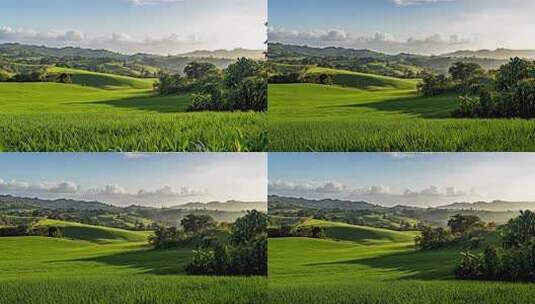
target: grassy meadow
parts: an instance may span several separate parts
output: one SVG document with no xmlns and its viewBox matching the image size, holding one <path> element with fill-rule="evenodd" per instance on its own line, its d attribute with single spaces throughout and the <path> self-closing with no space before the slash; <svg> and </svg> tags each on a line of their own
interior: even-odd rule
<svg viewBox="0 0 535 304">
<path fill-rule="evenodd" d="M 318 221 L 308 221 L 302 225 L 317 226 L 325 228 L 327 239 L 295 238 L 275 238 L 269 240 L 269 303 L 395 303 L 415 303 L 441 303 L 529 303 L 535 295 L 535 291 L 530 284 L 522 284 L 491 282 L 459 281 L 454 279 L 453 270 L 459 258 L 459 248 L 424 251 L 415 251 L 413 239 L 417 232 L 400 232 L 381 229 Z"/>
<path fill-rule="evenodd" d="M 270 84 L 269 89 L 269 127 L 270 151 L 339 151 L 358 152 L 419 151 L 423 152 L 448 151 L 456 152 L 461 151 L 535 151 L 535 121 L 519 119 L 451 119 L 451 113 L 457 108 L 457 96 L 451 95 L 432 97 L 418 97 L 416 90 L 417 81 L 323 68 L 311 68 L 305 73 L 333 75 L 334 85 L 306 84 Z"/>
<path fill-rule="evenodd" d="M 191 95 L 173 96 L 157 96 L 152 93 L 152 86 L 156 79 L 140 79 L 131 77 L 54 67 L 48 70 L 52 73 L 68 73 L 72 78 L 72 84 L 66 84 L 45 82 L 33 83 L 0 83 L 0 151 L 32 152 L 67 151 L 71 152 L 141 151 L 145 152 L 220 151 L 264 151 L 267 143 L 265 114 L 253 113 L 188 113 L 184 112 L 191 102 Z"/>
<path fill-rule="evenodd" d="M 265 298 L 266 283 L 264 279 L 255 278 L 203 277 L 186 276 L 183 272 L 183 268 L 190 258 L 192 248 L 185 248 L 173 250 L 152 250 L 147 245 L 148 233 L 63 222 L 44 220 L 37 225 L 44 226 L 51 225 L 62 228 L 65 238 L 29 237 L 10 237 L 0 238 L 0 303 L 89 303 L 93 304 L 122 303 L 256 303 Z"/>
</svg>

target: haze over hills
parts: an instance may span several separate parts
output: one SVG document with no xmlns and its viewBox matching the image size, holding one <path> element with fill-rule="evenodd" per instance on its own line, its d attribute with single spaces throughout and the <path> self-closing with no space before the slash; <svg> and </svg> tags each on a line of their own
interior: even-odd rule
<svg viewBox="0 0 535 304">
<path fill-rule="evenodd" d="M 535 50 L 517 50 L 500 48 L 495 50 L 475 50 L 477 51 L 469 50 L 461 50 L 451 53 L 440 55 L 443 57 L 470 58 L 484 58 L 500 60 L 507 60 L 511 58 L 518 57 L 526 59 L 535 59 Z"/>
<path fill-rule="evenodd" d="M 205 58 L 228 59 L 236 59 L 240 57 L 246 57 L 256 59 L 264 58 L 264 51 L 260 50 L 252 50 L 239 48 L 231 50 L 214 50 L 216 51 L 200 50 L 186 53 L 167 56 L 142 53 L 132 55 L 128 55 L 103 49 L 97 49 L 74 47 L 61 47 L 63 48 L 13 43 L 4 43 L 0 45 L 0 55 L 12 57 L 25 57 L 36 56 L 59 57 L 80 57 L 92 59 L 99 58 L 108 58 L 112 59 L 125 60 L 129 58 L 135 58 L 146 57 L 150 58 L 173 57 Z"/>
<path fill-rule="evenodd" d="M 216 50 L 212 51 L 204 50 L 199 50 L 191 52 L 181 54 L 177 55 L 191 58 L 216 58 L 231 59 L 235 59 L 243 57 L 254 59 L 261 59 L 265 58 L 264 50 L 256 50 L 248 49 L 239 48 L 231 50 Z"/>
<path fill-rule="evenodd" d="M 90 201 L 67 199 L 59 199 L 51 200 L 36 198 L 20 197 L 9 195 L 0 195 L 0 209 L 30 209 L 34 208 L 51 209 L 70 209 L 84 211 L 104 210 L 105 211 L 119 211 L 124 209 L 135 208 L 160 209 L 160 208 L 133 205 L 126 207 L 121 207 L 96 201 Z M 217 202 L 201 203 L 197 202 L 165 208 L 162 209 L 205 210 L 239 212 L 253 209 L 263 211 L 267 211 L 267 204 L 264 202 L 251 202 L 230 201 L 226 202 Z"/>
<path fill-rule="evenodd" d="M 496 211 L 510 211 L 531 210 L 535 210 L 535 202 L 517 202 L 503 201 L 498 200 L 490 202 L 479 202 L 469 203 L 465 202 L 455 203 L 447 205 L 436 207 L 438 209 L 473 210 Z"/>
<path fill-rule="evenodd" d="M 181 209 L 204 210 L 230 211 L 243 211 L 252 210 L 267 211 L 267 202 L 253 202 L 231 201 L 226 202 L 218 202 L 198 203 L 200 202 L 193 203 L 189 203 L 182 205 L 172 207 L 170 208 Z"/>
<path fill-rule="evenodd" d="M 356 49 L 337 47 L 331 47 L 319 48 L 300 45 L 290 45 L 278 43 L 270 43 L 268 46 L 268 57 L 272 62 L 288 64 L 303 65 L 318 64 L 321 66 L 325 62 L 334 67 L 346 69 L 350 68 L 365 71 L 378 64 L 393 68 L 397 65 L 401 68 L 406 69 L 411 67 L 421 69 L 427 69 L 442 73 L 447 73 L 452 64 L 458 61 L 477 63 L 487 70 L 500 68 L 511 57 L 505 56 L 513 53 L 506 53 L 488 58 L 471 56 L 461 56 L 462 54 L 451 56 L 444 55 L 440 56 L 432 56 L 403 53 L 391 55 L 367 49 Z"/>
</svg>

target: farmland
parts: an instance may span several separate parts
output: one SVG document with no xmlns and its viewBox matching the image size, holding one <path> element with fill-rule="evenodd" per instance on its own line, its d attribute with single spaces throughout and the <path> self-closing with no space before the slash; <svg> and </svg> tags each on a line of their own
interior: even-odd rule
<svg viewBox="0 0 535 304">
<path fill-rule="evenodd" d="M 42 227 L 51 226 L 60 227 L 64 234 L 63 238 L 38 237 L 34 236 L 0 238 L 0 303 L 17 303 L 23 300 L 26 303 L 154 303 L 251 303 L 252 299 L 262 302 L 265 290 L 265 280 L 257 278 L 199 277 L 186 276 L 183 269 L 190 258 L 192 248 L 181 248 L 170 250 L 155 250 L 147 246 L 148 232 L 129 231 L 105 227 L 49 220 L 43 220 L 37 224 Z"/>
<path fill-rule="evenodd" d="M 317 239 L 294 237 L 269 239 L 269 293 L 270 303 L 504 303 L 527 303 L 534 295 L 531 285 L 506 283 L 467 281 L 454 281 L 453 270 L 459 258 L 459 248 L 444 248 L 439 250 L 415 251 L 413 239 L 417 232 L 399 232 L 382 229 L 311 220 L 301 225 L 320 226 L 325 229 L 326 239 Z"/>
<path fill-rule="evenodd" d="M 54 67 L 48 72 L 57 73 L 68 73 L 72 78 L 72 84 L 42 82 L 36 83 L 0 83 L 0 106 L 2 110 L 0 117 L 0 151 L 144 151 L 148 152 L 161 151 L 262 151 L 266 143 L 264 126 L 266 118 L 263 114 L 253 113 L 184 113 L 192 100 L 188 94 L 180 95 L 157 96 L 152 93 L 152 86 L 156 79 L 143 79 L 117 75 Z"/>
<path fill-rule="evenodd" d="M 402 80 L 395 81 L 393 78 L 342 71 L 337 72 L 330 70 L 329 73 L 335 74 L 334 85 L 308 84 L 270 84 L 269 89 L 269 123 L 270 151 L 365 151 L 369 152 L 386 151 L 535 151 L 532 135 L 535 130 L 535 123 L 529 120 L 489 119 L 453 119 L 450 114 L 457 108 L 457 99 L 455 95 L 445 95 L 434 97 L 419 97 L 416 93 L 416 81 Z"/>
</svg>

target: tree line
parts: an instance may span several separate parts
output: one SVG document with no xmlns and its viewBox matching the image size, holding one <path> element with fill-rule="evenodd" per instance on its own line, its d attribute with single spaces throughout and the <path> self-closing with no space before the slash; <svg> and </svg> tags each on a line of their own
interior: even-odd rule
<svg viewBox="0 0 535 304">
<path fill-rule="evenodd" d="M 267 79 L 264 62 L 245 58 L 241 58 L 223 70 L 218 69 L 213 63 L 193 62 L 184 67 L 184 74 L 171 74 L 160 72 L 158 81 L 154 86 L 154 91 L 161 95 L 184 94 L 192 94 L 193 98 L 188 110 L 193 111 L 257 111 L 262 112 L 267 111 Z"/>
<path fill-rule="evenodd" d="M 425 96 L 433 96 L 448 93 L 455 93 L 460 94 L 458 108 L 453 112 L 453 117 L 478 118 L 535 118 L 535 62 L 516 57 L 511 59 L 508 63 L 503 65 L 496 71 L 485 71 L 479 64 L 458 62 L 449 69 L 449 76 L 444 75 L 424 74 L 422 83 L 418 87 L 419 92 Z"/>
<path fill-rule="evenodd" d="M 258 275 L 263 276 L 267 275 L 267 215 L 254 210 L 249 212 L 244 216 L 239 218 L 232 224 L 218 224 L 208 215 L 187 215 L 181 222 L 181 229 L 174 227 L 160 227 L 155 231 L 155 235 L 148 240 L 157 249 L 166 249 L 187 246 L 194 246 L 192 259 L 186 267 L 187 273 L 194 275 Z"/>
</svg>

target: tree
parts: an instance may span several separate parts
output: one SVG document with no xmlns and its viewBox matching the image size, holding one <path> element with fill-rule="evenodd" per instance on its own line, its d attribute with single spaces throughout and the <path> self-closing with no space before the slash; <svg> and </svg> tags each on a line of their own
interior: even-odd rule
<svg viewBox="0 0 535 304">
<path fill-rule="evenodd" d="M 535 213 L 529 210 L 521 211 L 521 215 L 519 217 L 512 219 L 504 226 L 502 230 L 503 246 L 506 248 L 517 248 L 528 241 L 535 237 Z"/>
<path fill-rule="evenodd" d="M 462 237 L 466 237 L 472 229 L 478 226 L 483 225 L 479 217 L 472 215 L 468 215 L 456 214 L 450 218 L 447 225 L 450 229 L 452 233 L 461 235 Z"/>
<path fill-rule="evenodd" d="M 241 81 L 239 85 L 231 89 L 230 98 L 231 110 L 240 110 L 244 111 L 251 110 L 263 112 L 267 111 L 268 104 L 267 89 L 267 80 L 261 77 L 249 77 Z"/>
<path fill-rule="evenodd" d="M 0 82 L 5 82 L 9 80 L 10 80 L 11 77 L 9 73 L 3 70 L 0 70 Z"/>
<path fill-rule="evenodd" d="M 197 80 L 205 77 L 211 74 L 217 73 L 217 69 L 215 65 L 211 63 L 193 62 L 189 63 L 184 69 L 184 73 L 188 79 L 193 79 Z"/>
<path fill-rule="evenodd" d="M 517 83 L 526 78 L 535 77 L 535 64 L 526 60 L 520 59 L 519 56 L 511 59 L 509 63 L 502 65 L 498 71 L 497 76 L 497 87 L 499 91 L 511 91 L 517 84 Z"/>
<path fill-rule="evenodd" d="M 248 211 L 246 215 L 236 220 L 236 221 L 232 227 L 230 239 L 232 244 L 242 244 L 252 240 L 256 237 L 267 234 L 267 228 L 268 220 L 267 215 L 258 211 L 254 210 L 252 211 Z"/>
<path fill-rule="evenodd" d="M 181 220 L 181 224 L 185 232 L 191 234 L 200 235 L 204 232 L 208 230 L 212 229 L 216 227 L 216 223 L 212 217 L 208 215 L 201 215 L 189 214 Z"/>
<path fill-rule="evenodd" d="M 456 62 L 450 67 L 449 72 L 451 75 L 453 80 L 459 83 L 464 91 L 466 91 L 477 77 L 483 75 L 484 71 L 480 65 L 475 63 L 465 62 Z"/>
<path fill-rule="evenodd" d="M 258 76 L 261 70 L 261 65 L 256 61 L 251 59 L 245 58 L 239 58 L 236 62 L 228 66 L 224 74 L 224 81 L 226 86 L 231 89 L 239 86 L 242 81 L 249 77 Z"/>
<path fill-rule="evenodd" d="M 518 117 L 527 118 L 531 118 L 535 117 L 535 78 L 528 78 L 518 82 L 515 88 L 513 96 L 513 104 L 512 106 Z"/>
</svg>

